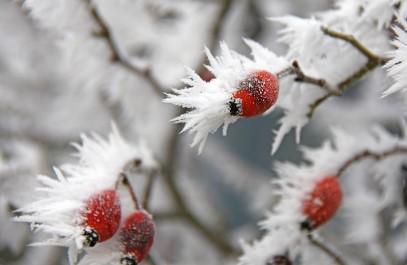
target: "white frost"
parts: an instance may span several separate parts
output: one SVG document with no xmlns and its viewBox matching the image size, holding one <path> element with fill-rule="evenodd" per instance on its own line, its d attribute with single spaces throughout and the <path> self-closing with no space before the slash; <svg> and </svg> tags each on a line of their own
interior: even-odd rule
<svg viewBox="0 0 407 265">
<path fill-rule="evenodd" d="M 205 82 L 192 70 L 188 68 L 188 77 L 182 81 L 188 86 L 182 89 L 174 89 L 172 94 L 168 94 L 164 102 L 187 108 L 192 110 L 172 120 L 178 123 L 186 123 L 182 132 L 187 131 L 195 134 L 192 146 L 199 145 L 199 153 L 203 150 L 204 145 L 208 135 L 215 132 L 219 127 L 223 125 L 223 135 L 226 135 L 227 131 L 228 125 L 237 121 L 239 117 L 231 115 L 227 104 L 233 94 L 238 88 L 240 82 L 246 78 L 251 73 L 257 70 L 265 70 L 276 73 L 282 70 L 288 66 L 287 61 L 283 58 L 276 55 L 259 44 L 249 40 L 244 40 L 252 51 L 253 60 L 243 56 L 229 49 L 225 43 L 221 43 L 221 52 L 219 57 L 214 57 L 207 48 L 206 53 L 209 61 L 208 70 L 216 77 L 209 82 Z"/>
</svg>

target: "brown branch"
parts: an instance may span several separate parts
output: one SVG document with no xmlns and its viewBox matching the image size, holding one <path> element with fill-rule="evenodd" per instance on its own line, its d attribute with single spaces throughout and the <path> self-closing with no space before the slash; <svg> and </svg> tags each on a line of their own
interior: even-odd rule
<svg viewBox="0 0 407 265">
<path fill-rule="evenodd" d="M 299 64 L 297 60 L 293 61 L 291 69 L 292 73 L 296 75 L 294 81 L 298 82 L 302 82 L 315 85 L 325 90 L 329 93 L 335 94 L 337 93 L 335 87 L 333 87 L 324 79 L 312 77 L 308 75 L 305 74 Z"/>
<path fill-rule="evenodd" d="M 115 39 L 113 33 L 108 24 L 101 15 L 98 10 L 96 6 L 89 0 L 87 0 L 89 11 L 93 19 L 100 29 L 98 33 L 94 34 L 99 37 L 104 38 L 111 52 L 111 61 L 119 64 L 130 72 L 135 74 L 145 79 L 152 87 L 157 94 L 161 97 L 165 96 L 164 95 L 161 90 L 161 86 L 157 79 L 151 74 L 151 68 L 141 69 L 132 64 L 128 58 L 124 55 Z"/>
<path fill-rule="evenodd" d="M 155 220 L 159 222 L 160 221 L 177 220 L 184 218 L 184 216 L 182 213 L 174 211 L 163 211 L 159 212 L 155 212 L 153 213 L 154 219 Z"/>
<path fill-rule="evenodd" d="M 235 0 L 221 0 L 221 7 L 217 17 L 211 31 L 211 37 L 207 46 L 208 49 L 212 51 L 216 48 L 216 46 L 220 39 L 221 31 L 224 21 L 232 3 Z M 208 62 L 206 57 L 204 57 L 201 61 L 199 65 L 198 73 L 202 72 L 205 68 L 205 64 Z"/>
<path fill-rule="evenodd" d="M 118 181 L 116 183 L 116 190 L 121 182 L 127 189 L 129 193 L 134 204 L 135 209 L 138 210 L 140 209 L 140 204 L 139 204 L 137 196 L 129 181 L 127 174 L 126 174 L 122 172 L 119 175 Z"/>
<path fill-rule="evenodd" d="M 345 41 L 359 51 L 367 58 L 367 62 L 359 69 L 337 85 L 338 86 L 331 86 L 327 80 L 306 75 L 301 68 L 298 61 L 294 61 L 291 67 L 284 70 L 277 74 L 280 78 L 293 73 L 296 76 L 294 80 L 298 82 L 303 82 L 317 86 L 327 91 L 326 94 L 318 98 L 310 104 L 310 109 L 306 116 L 311 119 L 316 109 L 329 98 L 333 96 L 340 96 L 349 88 L 351 84 L 360 79 L 380 65 L 385 64 L 386 59 L 375 54 L 360 42 L 352 35 L 347 34 L 335 31 L 325 27 L 321 27 L 322 32 L 330 37 Z"/>
<path fill-rule="evenodd" d="M 324 34 L 333 38 L 342 40 L 350 44 L 355 48 L 361 52 L 369 61 L 374 61 L 378 63 L 378 64 L 383 63 L 385 59 L 373 53 L 370 49 L 365 46 L 352 35 L 336 31 L 333 30 L 326 27 L 321 27 L 321 29 Z"/>
<path fill-rule="evenodd" d="M 350 44 L 359 51 L 367 58 L 367 63 L 359 69 L 337 85 L 337 88 L 327 92 L 327 93 L 319 98 L 317 98 L 314 102 L 310 104 L 310 109 L 306 116 L 311 119 L 316 109 L 324 102 L 328 99 L 333 96 L 340 96 L 349 88 L 351 84 L 363 78 L 367 74 L 376 68 L 376 67 L 385 63 L 386 59 L 379 56 L 375 54 L 360 42 L 352 35 L 347 34 L 339 32 L 329 29 L 325 27 L 321 27 L 321 30 L 328 36 L 338 39 L 342 40 Z M 318 85 L 314 82 L 312 83 Z M 322 87 L 321 85 L 318 86 Z"/>
<path fill-rule="evenodd" d="M 203 236 L 223 253 L 226 254 L 232 254 L 238 252 L 229 244 L 224 235 L 224 231 L 217 231 L 207 227 L 193 214 L 186 202 L 186 200 L 176 184 L 175 178 L 177 174 L 177 166 L 178 154 L 180 153 L 179 144 L 180 137 L 178 132 L 181 126 L 175 125 L 170 135 L 167 154 L 165 163 L 163 163 L 163 179 L 167 186 L 171 196 L 174 200 L 177 207 L 176 212 L 180 214 L 185 221 L 199 232 Z M 213 25 L 211 37 L 208 46 L 209 49 L 213 50 L 220 38 L 220 32 L 228 11 L 230 8 L 233 2 L 232 0 L 223 0 L 218 16 Z M 182 114 L 184 110 L 182 108 L 178 107 L 175 115 L 177 116 Z M 199 65 L 201 68 L 205 64 L 206 58 L 204 57 Z"/>
<path fill-rule="evenodd" d="M 153 185 L 155 180 L 157 176 L 157 172 L 158 171 L 154 170 L 146 177 L 148 177 L 146 187 L 145 185 L 143 195 L 142 202 L 142 208 L 148 211 L 149 209 L 149 205 L 151 197 Z"/>
<path fill-rule="evenodd" d="M 379 153 L 368 150 L 363 151 L 355 155 L 349 159 L 338 169 L 337 173 L 337 177 L 340 177 L 349 167 L 355 163 L 365 159 L 371 158 L 377 161 L 382 160 L 390 156 L 402 154 L 407 154 L 407 147 L 399 146 L 397 146 L 393 148 L 383 152 Z"/>
<path fill-rule="evenodd" d="M 317 99 L 312 103 L 310 105 L 310 110 L 307 115 L 311 119 L 316 109 L 324 102 L 328 99 L 333 96 L 339 96 L 343 94 L 350 86 L 353 83 L 359 80 L 365 76 L 367 74 L 378 66 L 379 65 L 375 62 L 368 61 L 365 65 L 350 76 L 340 83 L 338 84 L 336 92 L 328 93 Z"/>
<path fill-rule="evenodd" d="M 345 261 L 343 259 L 340 254 L 336 252 L 333 248 L 329 246 L 322 241 L 315 238 L 310 234 L 309 233 L 308 238 L 311 244 L 329 256 L 334 260 L 337 265 L 346 265 Z"/>
</svg>

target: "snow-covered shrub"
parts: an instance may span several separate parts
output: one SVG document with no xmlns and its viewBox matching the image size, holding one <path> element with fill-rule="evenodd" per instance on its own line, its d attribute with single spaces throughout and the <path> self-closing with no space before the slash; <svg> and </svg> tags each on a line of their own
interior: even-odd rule
<svg viewBox="0 0 407 265">
<path fill-rule="evenodd" d="M 407 82 L 407 2 L 403 0 L 338 0 L 329 8 L 329 1 L 239 0 L 200 1 L 184 0 L 17 0 L 0 4 L 0 34 L 4 40 L 0 47 L 0 264 L 77 264 L 81 265 L 112 264 L 228 264 L 251 265 L 328 264 L 405 264 L 407 260 L 407 127 L 405 119 L 405 94 Z M 272 168 L 260 169 L 252 164 L 259 156 L 244 160 L 238 151 L 241 147 L 272 161 Z M 267 138 L 267 153 L 256 149 L 260 131 L 274 132 Z M 67 247 L 63 253 L 43 246 Z M 77 153 L 70 158 L 72 141 Z M 296 144 L 289 143 L 292 130 Z M 264 120 L 268 126 L 256 126 Z"/>
</svg>

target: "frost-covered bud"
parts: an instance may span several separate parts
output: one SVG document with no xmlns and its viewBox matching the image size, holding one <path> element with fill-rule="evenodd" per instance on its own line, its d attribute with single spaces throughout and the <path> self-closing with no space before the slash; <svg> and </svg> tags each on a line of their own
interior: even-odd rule
<svg viewBox="0 0 407 265">
<path fill-rule="evenodd" d="M 122 226 L 120 232 L 120 241 L 122 245 L 125 256 L 121 258 L 121 265 L 135 265 L 140 263 L 148 254 L 151 248 L 154 241 L 155 229 L 155 225 L 153 220 L 150 214 L 145 211 L 141 210 L 133 213 L 127 217 Z"/>
<path fill-rule="evenodd" d="M 111 189 L 100 192 L 94 195 L 87 201 L 86 210 L 83 214 L 84 224 L 83 236 L 85 237 L 85 245 L 92 247 L 98 242 L 102 242 L 112 237 L 116 232 L 120 224 L 121 216 L 121 210 L 120 199 L 116 191 Z"/>
<path fill-rule="evenodd" d="M 309 230 L 316 228 L 321 225 L 325 223 L 332 218 L 341 204 L 342 198 L 342 193 L 341 186 L 339 182 L 336 177 L 332 176 L 327 176 L 321 180 L 316 183 L 312 191 L 307 196 L 303 203 L 303 213 L 308 219 L 301 224 L 302 228 Z"/>
<path fill-rule="evenodd" d="M 233 93 L 233 97 L 229 102 L 229 106 L 230 114 L 248 117 L 256 116 L 263 113 L 276 103 L 279 91 L 279 84 L 276 75 L 264 70 L 262 70 L 250 74 L 246 79 L 241 82 L 237 91 Z"/>
</svg>

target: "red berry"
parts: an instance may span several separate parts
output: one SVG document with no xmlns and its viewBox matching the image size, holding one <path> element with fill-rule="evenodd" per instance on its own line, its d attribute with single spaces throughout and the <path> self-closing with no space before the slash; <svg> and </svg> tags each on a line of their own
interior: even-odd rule
<svg viewBox="0 0 407 265">
<path fill-rule="evenodd" d="M 122 244 L 123 248 L 123 252 L 126 256 L 121 259 L 121 264 L 137 264 L 141 262 L 148 254 L 153 243 L 154 239 L 155 229 L 155 225 L 152 219 L 151 215 L 146 212 L 141 210 L 133 213 L 127 217 L 122 226 L 120 233 L 120 240 Z"/>
<path fill-rule="evenodd" d="M 331 219 L 339 207 L 341 203 L 342 199 L 342 192 L 340 184 L 337 178 L 333 176 L 327 176 L 321 180 L 316 183 L 313 191 L 309 193 L 306 199 L 303 203 L 303 213 L 307 216 L 309 229 L 313 229 L 317 227 Z"/>
<path fill-rule="evenodd" d="M 94 246 L 98 242 L 102 242 L 110 238 L 115 234 L 119 227 L 121 218 L 121 211 L 120 198 L 114 189 L 108 189 L 97 193 L 88 199 L 86 206 L 86 210 L 84 213 L 83 218 L 85 228 L 83 234 L 85 237 L 87 246 Z"/>
<path fill-rule="evenodd" d="M 237 91 L 233 93 L 232 99 L 229 103 L 229 106 L 231 115 L 238 115 L 246 117 L 252 117 L 261 114 L 274 105 L 278 97 L 279 89 L 279 83 L 276 75 L 264 70 L 260 71 L 257 71 L 249 75 L 246 79 L 242 81 Z"/>
</svg>

